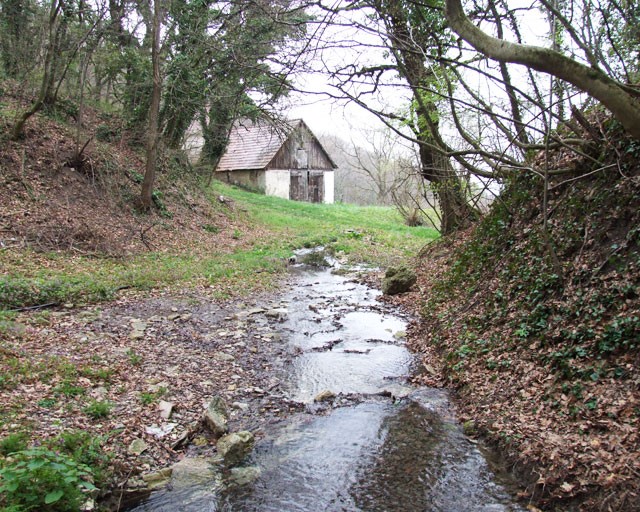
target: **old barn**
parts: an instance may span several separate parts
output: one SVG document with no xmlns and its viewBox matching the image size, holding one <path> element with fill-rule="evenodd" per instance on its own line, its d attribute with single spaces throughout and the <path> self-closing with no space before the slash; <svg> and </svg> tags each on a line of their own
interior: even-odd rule
<svg viewBox="0 0 640 512">
<path fill-rule="evenodd" d="M 226 151 L 220 160 L 216 169 L 217 178 L 228 182 L 241 185 L 264 192 L 265 194 L 294 200 L 321 203 L 334 203 L 334 172 L 337 166 L 305 123 L 301 119 L 278 124 L 266 120 L 256 121 L 243 120 L 237 122 L 232 129 Z"/>
</svg>

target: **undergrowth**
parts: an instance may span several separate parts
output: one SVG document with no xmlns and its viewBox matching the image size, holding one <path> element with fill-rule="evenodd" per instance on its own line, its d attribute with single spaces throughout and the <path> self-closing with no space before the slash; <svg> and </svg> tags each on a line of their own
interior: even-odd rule
<svg viewBox="0 0 640 512">
<path fill-rule="evenodd" d="M 632 475 L 631 462 L 636 455 L 633 438 L 627 434 L 640 419 L 640 410 L 635 401 L 640 338 L 640 169 L 635 158 L 637 143 L 624 138 L 614 124 L 605 124 L 607 139 L 588 148 L 594 158 L 588 162 L 563 154 L 552 157 L 575 166 L 575 174 L 553 178 L 549 186 L 548 231 L 543 228 L 542 202 L 543 182 L 539 176 L 523 174 L 510 179 L 489 214 L 455 247 L 446 265 L 438 268 L 440 279 L 430 285 L 423 298 L 424 333 L 442 352 L 447 379 L 468 401 L 468 410 L 479 419 L 484 433 L 519 458 L 536 459 L 541 477 L 531 485 L 541 494 L 552 494 L 556 500 L 574 498 L 590 489 L 623 489 Z M 550 449 L 549 432 L 565 442 L 563 459 Z M 423 259 L 445 252 L 436 246 L 425 251 Z M 578 468 L 588 468 L 588 474 L 578 473 Z M 455 242 L 443 240 L 442 248 Z"/>
</svg>

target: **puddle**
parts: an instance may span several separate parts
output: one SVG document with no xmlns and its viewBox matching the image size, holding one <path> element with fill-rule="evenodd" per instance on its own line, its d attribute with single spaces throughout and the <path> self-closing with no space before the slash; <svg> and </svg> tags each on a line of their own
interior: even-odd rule
<svg viewBox="0 0 640 512">
<path fill-rule="evenodd" d="M 524 511 L 509 492 L 510 482 L 496 475 L 478 448 L 465 437 L 453 417 L 446 392 L 427 388 L 410 388 L 406 383 L 414 360 L 404 345 L 405 318 L 377 301 L 378 292 L 325 269 L 298 269 L 297 284 L 280 299 L 286 314 L 270 327 L 279 331 L 281 342 L 298 352 L 291 365 L 283 389 L 288 398 L 309 404 L 309 412 L 291 415 L 285 422 L 266 429 L 248 464 L 260 467 L 260 476 L 248 485 L 220 490 L 219 482 L 195 486 L 190 495 L 165 491 L 154 494 L 136 511 L 306 511 L 466 511 L 507 512 Z M 333 402 L 311 405 L 315 396 L 326 389 L 338 395 Z"/>
</svg>

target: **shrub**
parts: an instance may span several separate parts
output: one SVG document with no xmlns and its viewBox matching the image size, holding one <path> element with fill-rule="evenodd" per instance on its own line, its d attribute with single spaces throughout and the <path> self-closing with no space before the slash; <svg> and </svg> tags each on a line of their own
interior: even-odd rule
<svg viewBox="0 0 640 512">
<path fill-rule="evenodd" d="M 0 455 L 7 456 L 13 453 L 21 451 L 27 448 L 28 441 L 28 437 L 26 433 L 22 432 L 16 432 L 8 435 L 0 440 Z"/>
<path fill-rule="evenodd" d="M 92 473 L 90 468 L 65 455 L 57 453 L 45 447 L 38 447 L 17 452 L 3 462 L 0 468 L 0 504 L 3 509 L 29 511 L 34 510 L 46 512 L 52 511 L 69 512 L 78 510 L 85 499 L 84 491 L 91 491 L 97 488 L 91 483 Z"/>
<path fill-rule="evenodd" d="M 112 404 L 108 401 L 104 401 L 92 400 L 83 410 L 87 415 L 93 419 L 97 419 L 107 417 L 110 413 L 112 408 Z"/>
</svg>

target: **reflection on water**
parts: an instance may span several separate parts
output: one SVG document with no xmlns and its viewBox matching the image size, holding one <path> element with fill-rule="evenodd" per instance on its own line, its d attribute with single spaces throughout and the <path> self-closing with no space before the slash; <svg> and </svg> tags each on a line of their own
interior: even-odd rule
<svg viewBox="0 0 640 512">
<path fill-rule="evenodd" d="M 375 299 L 379 293 L 325 270 L 302 273 L 298 283 L 282 300 L 289 305 L 288 320 L 278 325 L 283 341 L 301 350 L 290 370 L 289 394 L 297 400 L 309 402 L 322 390 L 369 395 L 360 404 L 332 409 L 324 416 L 302 414 L 291 417 L 285 425 L 274 427 L 258 444 L 250 462 L 261 469 L 260 477 L 249 485 L 225 490 L 214 482 L 185 489 L 155 493 L 138 511 L 207 511 L 314 512 L 319 511 L 512 512 L 523 511 L 494 475 L 479 450 L 467 440 L 453 419 L 446 392 L 425 388 L 412 392 L 408 398 L 399 402 L 373 395 L 403 381 L 410 372 L 412 357 L 402 343 L 405 320 L 386 311 Z"/>
</svg>

